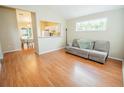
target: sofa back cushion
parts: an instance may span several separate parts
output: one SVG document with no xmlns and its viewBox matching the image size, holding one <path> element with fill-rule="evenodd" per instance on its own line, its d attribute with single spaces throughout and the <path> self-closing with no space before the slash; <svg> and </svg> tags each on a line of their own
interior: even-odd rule
<svg viewBox="0 0 124 93">
<path fill-rule="evenodd" d="M 93 49 L 93 43 L 92 45 L 93 42 L 89 40 L 81 39 L 79 39 L 78 42 L 80 48 L 83 49 Z"/>
<path fill-rule="evenodd" d="M 95 40 L 94 50 L 105 52 L 108 52 L 110 47 L 110 42 L 108 41 L 103 41 L 97 40 L 96 42 Z"/>
</svg>

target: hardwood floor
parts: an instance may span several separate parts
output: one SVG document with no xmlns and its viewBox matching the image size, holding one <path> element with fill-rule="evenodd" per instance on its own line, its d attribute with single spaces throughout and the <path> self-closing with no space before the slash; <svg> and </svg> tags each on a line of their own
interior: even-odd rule
<svg viewBox="0 0 124 93">
<path fill-rule="evenodd" d="M 66 53 L 65 52 L 63 49 L 61 50 L 45 54 L 39 56 L 34 53 L 34 50 L 30 50 L 5 54 L 5 57 L 2 64 L 0 66 L 0 86 L 22 86 L 20 87 L 27 86 L 55 86 L 59 87 L 62 86 L 64 87 L 69 86 L 67 87 L 76 86 L 83 86 L 87 87 L 94 86 L 107 86 L 105 87 L 111 86 L 115 86 L 119 87 L 122 86 L 122 63 L 118 61 L 110 59 L 109 59 L 107 63 L 105 64 L 104 65 L 96 62 Z"/>
</svg>

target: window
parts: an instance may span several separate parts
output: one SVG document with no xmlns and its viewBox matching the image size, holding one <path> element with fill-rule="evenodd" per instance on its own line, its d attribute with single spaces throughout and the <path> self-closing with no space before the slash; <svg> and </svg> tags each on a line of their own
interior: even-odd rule
<svg viewBox="0 0 124 93">
<path fill-rule="evenodd" d="M 76 25 L 76 31 L 105 31 L 106 30 L 107 18 L 103 18 L 101 19 L 91 20 L 87 21 L 77 22 Z"/>
<path fill-rule="evenodd" d="M 21 39 L 31 39 L 32 37 L 32 32 L 31 28 L 21 28 L 20 32 L 21 30 Z"/>
</svg>

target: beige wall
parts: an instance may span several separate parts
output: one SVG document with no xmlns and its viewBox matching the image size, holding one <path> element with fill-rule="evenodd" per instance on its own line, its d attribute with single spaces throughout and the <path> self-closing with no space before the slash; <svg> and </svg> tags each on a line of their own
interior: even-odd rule
<svg viewBox="0 0 124 93">
<path fill-rule="evenodd" d="M 20 44 L 19 33 L 17 27 L 16 14 L 16 10 L 14 9 L 12 9 L 0 7 L 0 40 L 3 53 L 4 52 L 8 52 L 18 50 L 22 49 L 21 48 Z"/>
<path fill-rule="evenodd" d="M 113 57 L 121 59 L 124 57 L 124 22 L 122 21 L 124 18 L 124 9 L 120 9 L 116 10 L 105 12 L 95 14 L 84 16 L 78 18 L 67 20 L 68 36 L 68 42 L 70 42 L 75 38 L 85 38 L 95 40 L 109 40 L 111 45 L 110 50 L 110 56 Z M 108 19 L 107 25 L 107 29 L 106 31 L 98 32 L 76 32 L 75 30 L 75 26 L 76 22 L 80 21 L 89 20 L 100 18 L 104 18 L 102 17 L 107 17 Z"/>
</svg>

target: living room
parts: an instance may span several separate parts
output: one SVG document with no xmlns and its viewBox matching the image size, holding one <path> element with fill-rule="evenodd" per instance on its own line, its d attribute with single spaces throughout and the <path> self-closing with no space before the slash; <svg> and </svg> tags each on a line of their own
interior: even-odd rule
<svg viewBox="0 0 124 93">
<path fill-rule="evenodd" d="M 54 5 L 52 6 L 48 5 L 42 6 L 44 5 L 7 5 L 5 6 L 0 6 L 0 20 L 4 20 L 0 22 L 0 40 L 1 42 L 0 57 L 2 60 L 0 68 L 1 73 L 0 74 L 0 86 L 12 87 L 15 86 L 25 87 L 32 86 L 47 86 L 45 87 L 52 86 L 58 87 L 61 86 L 67 87 L 74 86 L 83 86 L 87 87 L 91 86 L 98 87 L 104 86 L 105 87 L 110 87 L 114 86 L 118 87 L 122 87 L 123 85 L 122 63 L 124 58 L 124 41 L 123 43 L 124 35 L 124 18 L 123 20 L 124 12 L 124 5 L 93 5 L 95 6 L 89 5 L 62 5 L 64 6 L 58 5 Z M 20 36 L 16 22 L 16 12 L 17 8 L 24 11 L 31 12 L 32 20 L 32 25 L 34 41 L 34 48 L 25 49 L 23 50 L 21 49 Z M 94 53 L 92 58 L 90 58 L 90 53 L 91 55 L 92 50 L 101 50 L 101 48 L 107 48 L 102 50 L 106 51 L 103 55 L 98 51 Z M 93 47 L 88 48 L 89 50 L 82 49 L 81 47 L 86 48 L 90 45 Z M 78 47 L 73 45 L 75 40 L 78 44 Z M 87 57 L 82 55 L 85 51 L 89 51 L 85 54 Z M 95 48 L 97 45 L 97 41 L 99 41 L 98 44 L 99 47 Z M 101 42 L 106 40 L 107 44 L 103 43 Z M 72 48 L 72 47 L 74 47 L 74 52 Z M 76 13 L 73 12 L 76 11 Z"/>
</svg>

